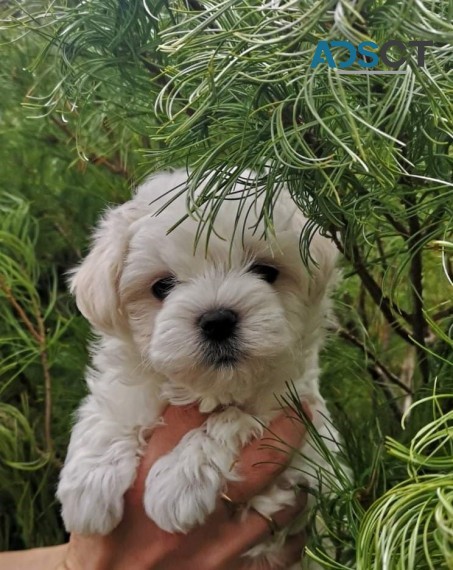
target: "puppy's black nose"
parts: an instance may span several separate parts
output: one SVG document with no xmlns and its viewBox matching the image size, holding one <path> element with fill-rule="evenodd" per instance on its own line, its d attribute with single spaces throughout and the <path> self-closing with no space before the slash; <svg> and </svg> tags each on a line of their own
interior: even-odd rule
<svg viewBox="0 0 453 570">
<path fill-rule="evenodd" d="M 237 324 L 238 318 L 237 314 L 233 311 L 228 309 L 215 309 L 207 312 L 202 315 L 199 320 L 199 324 L 204 334 L 209 340 L 222 341 L 227 339 L 232 336 Z"/>
</svg>

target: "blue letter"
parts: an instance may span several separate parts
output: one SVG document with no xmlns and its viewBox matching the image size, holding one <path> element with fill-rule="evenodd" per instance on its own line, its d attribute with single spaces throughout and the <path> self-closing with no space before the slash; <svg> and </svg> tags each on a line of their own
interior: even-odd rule
<svg viewBox="0 0 453 570">
<path fill-rule="evenodd" d="M 365 68 L 369 68 L 377 66 L 379 62 L 379 58 L 377 53 L 373 52 L 366 49 L 368 47 L 375 49 L 379 49 L 379 46 L 375 42 L 369 41 L 364 41 L 359 44 L 357 49 L 359 53 L 365 58 L 363 59 L 359 59 L 358 65 Z"/>
<path fill-rule="evenodd" d="M 335 62 L 329 48 L 328 41 L 319 41 L 317 45 L 316 50 L 311 63 L 310 67 L 315 68 L 321 63 L 327 63 L 329 67 L 336 67 Z M 322 52 L 324 52 L 324 57 L 322 56 Z"/>
<path fill-rule="evenodd" d="M 351 42 L 339 40 L 340 41 L 332 41 L 331 43 L 332 47 L 345 47 L 349 52 L 349 59 L 343 62 L 338 63 L 338 68 L 343 69 L 352 66 L 355 61 L 356 57 L 356 52 L 355 48 Z"/>
</svg>

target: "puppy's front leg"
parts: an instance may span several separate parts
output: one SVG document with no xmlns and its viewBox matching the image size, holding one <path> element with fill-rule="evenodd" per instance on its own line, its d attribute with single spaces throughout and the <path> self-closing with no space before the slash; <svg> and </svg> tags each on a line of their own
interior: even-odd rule
<svg viewBox="0 0 453 570">
<path fill-rule="evenodd" d="M 168 532 L 187 532 L 197 524 L 202 524 L 208 515 L 214 511 L 217 499 L 223 488 L 226 481 L 236 479 L 232 467 L 241 449 L 251 438 L 262 434 L 262 427 L 255 418 L 234 407 L 230 407 L 220 413 L 212 414 L 203 426 L 189 432 L 171 452 L 157 461 L 151 469 L 147 477 L 144 503 L 147 514 L 159 527 Z"/>
<path fill-rule="evenodd" d="M 107 534 L 120 522 L 123 512 L 123 495 L 132 484 L 135 477 L 137 465 L 138 438 L 135 430 L 125 428 L 116 420 L 100 409 L 94 397 L 90 395 L 81 407 L 78 414 L 79 419 L 73 430 L 65 464 L 61 473 L 57 492 L 57 496 L 62 504 L 62 515 L 67 531 L 88 534 L 98 533 Z"/>
</svg>

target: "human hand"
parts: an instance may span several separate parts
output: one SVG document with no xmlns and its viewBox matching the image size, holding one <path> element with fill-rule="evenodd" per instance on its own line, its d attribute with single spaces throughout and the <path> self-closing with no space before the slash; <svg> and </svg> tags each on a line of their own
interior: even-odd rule
<svg viewBox="0 0 453 570">
<path fill-rule="evenodd" d="M 196 407 L 181 407 L 169 406 L 164 413 L 165 426 L 153 430 L 152 445 L 148 446 L 139 468 L 134 486 L 126 493 L 124 515 L 120 524 L 107 536 L 94 535 L 90 536 L 72 535 L 67 549 L 65 561 L 58 566 L 58 570 L 194 570 L 253 570 L 253 562 L 242 555 L 253 546 L 266 540 L 270 533 L 269 523 L 259 514 L 251 509 L 244 518 L 232 513 L 231 507 L 219 498 L 217 509 L 202 526 L 195 528 L 187 534 L 170 534 L 160 529 L 147 516 L 143 507 L 143 495 L 146 476 L 150 468 L 157 459 L 172 450 L 187 432 L 202 425 L 206 418 Z M 287 409 L 273 420 L 270 426 L 273 436 L 268 433 L 261 440 L 255 440 L 244 448 L 239 458 L 237 468 L 243 480 L 228 483 L 227 495 L 235 503 L 244 503 L 267 488 L 277 475 L 284 470 L 289 460 L 288 451 L 292 448 L 299 448 L 305 434 L 304 426 Z M 278 527 L 286 527 L 303 509 L 307 500 L 304 493 L 297 497 L 296 505 L 278 512 L 273 517 Z M 284 548 L 289 564 L 299 560 L 304 538 L 298 535 L 288 539 Z M 266 438 L 272 445 L 263 449 Z M 278 443 L 277 438 L 284 441 L 286 445 Z"/>
</svg>

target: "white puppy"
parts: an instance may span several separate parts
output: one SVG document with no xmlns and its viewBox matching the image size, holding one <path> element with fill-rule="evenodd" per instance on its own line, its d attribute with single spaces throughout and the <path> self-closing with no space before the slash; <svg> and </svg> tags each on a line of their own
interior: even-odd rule
<svg viewBox="0 0 453 570">
<path fill-rule="evenodd" d="M 107 212 L 96 230 L 91 252 L 73 273 L 71 285 L 79 308 L 102 338 L 93 351 L 93 365 L 86 376 L 90 394 L 80 407 L 58 489 L 66 529 L 81 533 L 109 533 L 120 521 L 123 510 L 123 495 L 135 479 L 142 428 L 155 426 L 166 403 L 198 403 L 201 410 L 212 414 L 203 426 L 188 433 L 176 448 L 153 466 L 147 478 L 144 503 L 147 514 L 165 531 L 185 532 L 206 519 L 227 481 L 238 477 L 231 468 L 243 445 L 262 430 L 279 409 L 274 395 L 284 393 L 286 382 L 293 382 L 302 400 L 307 402 L 313 414 L 313 423 L 334 450 L 331 427 L 326 427 L 327 409 L 318 389 L 318 355 L 330 306 L 329 293 L 336 277 L 336 250 L 330 241 L 316 233 L 311 243 L 311 264 L 308 269 L 301 261 L 299 240 L 305 221 L 285 190 L 274 204 L 273 233 L 263 239 L 262 199 L 251 194 L 238 211 L 239 200 L 224 201 L 208 240 L 205 231 L 196 249 L 193 245 L 199 222 L 189 217 L 168 234 L 168 230 L 186 214 L 186 198 L 182 194 L 156 216 L 173 187 L 183 188 L 188 178 L 183 171 L 158 174 L 140 187 L 132 200 Z M 269 516 L 295 499 L 287 484 L 304 481 L 316 485 L 316 467 L 298 458 L 294 460 L 301 471 L 289 468 L 281 478 L 287 480 L 282 489 L 277 482 L 265 496 L 256 497 L 250 506 Z M 277 536 L 272 542 L 250 552 L 250 556 L 264 556 L 275 567 L 281 567 L 279 553 L 284 538 Z M 318 463 L 322 462 L 308 439 L 301 452 Z M 248 194 L 239 182 L 234 189 L 235 197 Z"/>
</svg>

